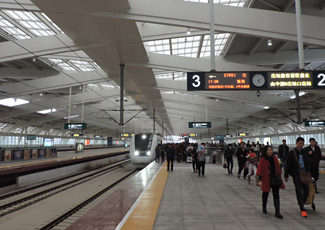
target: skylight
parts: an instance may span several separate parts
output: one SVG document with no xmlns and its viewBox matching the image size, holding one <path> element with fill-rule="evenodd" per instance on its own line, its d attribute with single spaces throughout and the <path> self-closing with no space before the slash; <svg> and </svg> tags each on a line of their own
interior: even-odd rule
<svg viewBox="0 0 325 230">
<path fill-rule="evenodd" d="M 31 37 L 15 26 L 7 20 L 0 16 L 0 28 L 15 38 L 19 40 L 26 39 L 32 38 Z"/>
<path fill-rule="evenodd" d="M 177 38 L 171 39 L 172 45 L 172 54 L 174 55 L 190 57 L 197 57 L 200 43 L 201 36 L 191 36 L 193 37 L 189 37 Z"/>
<path fill-rule="evenodd" d="M 189 57 L 194 57 L 192 58 L 201 57 L 210 57 L 210 35 L 204 35 L 203 37 L 199 36 L 192 36 L 186 37 L 176 38 L 169 40 L 168 39 L 162 40 L 150 41 L 145 44 L 149 46 L 151 52 L 169 55 L 173 55 Z M 224 48 L 230 35 L 229 33 L 219 33 L 214 35 L 215 39 L 215 55 L 220 55 Z M 172 51 L 170 51 L 170 47 L 172 47 Z M 200 47 L 201 43 L 202 45 L 201 50 Z M 203 41 L 200 40 L 203 39 Z"/>
<path fill-rule="evenodd" d="M 150 41 L 146 44 L 149 46 L 150 52 L 158 53 L 163 54 L 171 54 L 170 49 L 170 47 L 169 40 L 167 39 L 164 40 Z"/>
<path fill-rule="evenodd" d="M 49 109 L 40 111 L 37 111 L 37 113 L 44 114 L 52 113 L 57 111 L 54 107 L 53 109 Z"/>
<path fill-rule="evenodd" d="M 219 33 L 221 34 L 216 34 L 214 35 L 215 39 L 215 55 L 220 55 L 222 52 L 228 39 L 230 35 L 229 33 Z M 200 55 L 200 57 L 206 57 L 210 56 L 210 37 L 209 35 L 205 35 Z"/>
<path fill-rule="evenodd" d="M 75 71 L 77 70 L 74 68 L 69 64 L 63 60 L 61 59 L 49 59 L 49 61 L 53 63 L 62 69 L 65 70 L 70 71 L 68 70 Z"/>
<path fill-rule="evenodd" d="M 214 0 L 215 5 L 216 4 L 220 4 L 224 5 L 240 7 L 244 7 L 247 2 L 249 2 L 249 0 Z M 210 2 L 208 1 L 210 0 L 184 0 L 182 1 L 189 2 L 206 3 Z"/>
<path fill-rule="evenodd" d="M 171 80 L 180 81 L 188 79 L 186 78 L 186 74 L 183 72 L 174 72 L 174 73 L 158 74 L 154 76 L 158 79 Z"/>
<path fill-rule="evenodd" d="M 21 99 L 15 98 L 6 98 L 8 99 L 4 99 L 0 100 L 0 105 L 11 107 L 17 106 L 29 103 L 29 101 Z"/>
<path fill-rule="evenodd" d="M 64 70 L 77 71 L 83 72 L 96 70 L 101 68 L 94 62 L 90 62 L 77 60 L 70 60 L 56 59 L 50 58 L 48 60 L 59 67 Z"/>
<path fill-rule="evenodd" d="M 69 62 L 79 69 L 84 72 L 89 71 L 95 70 L 95 69 L 89 62 L 83 61 L 74 60 L 70 60 Z"/>
<path fill-rule="evenodd" d="M 45 13 L 41 13 L 41 15 L 51 23 L 60 33 L 65 33 L 50 19 Z"/>
<path fill-rule="evenodd" d="M 3 12 L 16 21 L 21 25 L 27 29 L 37 37 L 54 35 L 56 33 L 53 31 L 44 23 L 37 17 L 31 12 L 23 11 L 22 11 L 3 10 Z"/>
</svg>

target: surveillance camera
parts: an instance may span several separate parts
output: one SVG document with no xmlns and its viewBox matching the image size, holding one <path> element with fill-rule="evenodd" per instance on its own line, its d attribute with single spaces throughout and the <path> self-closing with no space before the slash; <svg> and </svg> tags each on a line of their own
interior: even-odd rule
<svg viewBox="0 0 325 230">
<path fill-rule="evenodd" d="M 257 89 L 256 96 L 258 97 L 262 96 L 261 95 L 260 91 L 258 90 Z"/>
</svg>

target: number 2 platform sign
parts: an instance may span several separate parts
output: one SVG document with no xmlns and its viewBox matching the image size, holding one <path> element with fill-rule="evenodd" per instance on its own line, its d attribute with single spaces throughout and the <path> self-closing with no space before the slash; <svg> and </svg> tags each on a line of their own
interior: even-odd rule
<svg viewBox="0 0 325 230">
<path fill-rule="evenodd" d="M 245 90 L 281 90 L 310 89 L 325 89 L 325 71 L 272 71 L 264 72 L 249 71 L 245 72 L 187 72 L 187 91 L 200 91 L 223 90 L 236 90 L 240 91 Z"/>
</svg>

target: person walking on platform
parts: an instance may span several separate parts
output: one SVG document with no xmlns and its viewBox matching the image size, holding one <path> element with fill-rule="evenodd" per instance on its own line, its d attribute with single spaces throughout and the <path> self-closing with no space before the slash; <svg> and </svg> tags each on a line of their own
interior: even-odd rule
<svg viewBox="0 0 325 230">
<path fill-rule="evenodd" d="M 233 175 L 232 171 L 233 169 L 233 152 L 232 145 L 230 144 L 228 144 L 227 148 L 224 155 L 224 159 L 225 159 L 227 163 L 228 175 Z"/>
<path fill-rule="evenodd" d="M 155 155 L 156 153 L 155 160 L 157 162 L 158 162 L 160 157 L 161 148 L 161 144 L 158 144 L 155 150 Z"/>
<path fill-rule="evenodd" d="M 237 156 L 239 169 L 238 170 L 238 178 L 240 178 L 241 173 L 245 165 L 246 161 L 247 150 L 245 148 L 245 144 L 246 143 L 242 142 L 241 141 L 240 148 L 239 147 L 236 154 Z M 246 175 L 244 173 L 244 179 L 246 179 Z"/>
<path fill-rule="evenodd" d="M 279 190 L 280 188 L 284 189 L 285 187 L 281 178 L 281 169 L 277 157 L 273 154 L 273 150 L 271 146 L 266 147 L 268 148 L 263 149 L 262 154 L 259 165 L 257 171 L 258 178 L 260 186 L 263 192 L 262 195 L 262 203 L 263 213 L 267 214 L 267 202 L 269 193 L 272 187 L 273 198 L 275 210 L 275 216 L 280 219 L 283 219 L 283 217 L 280 213 L 280 201 Z"/>
<path fill-rule="evenodd" d="M 251 185 L 251 175 L 253 175 L 252 172 L 252 170 L 255 175 L 256 184 L 258 187 L 259 183 L 258 185 L 258 180 L 256 174 L 257 166 L 256 168 L 257 164 L 257 156 L 255 152 L 254 153 L 254 149 L 251 149 L 250 148 L 249 153 L 246 158 L 247 158 L 248 164 L 248 184 Z"/>
<path fill-rule="evenodd" d="M 200 176 L 202 171 L 202 175 L 204 178 L 205 174 L 205 162 L 206 158 L 205 149 L 205 143 L 201 143 L 201 145 L 197 148 L 198 158 L 197 156 L 198 166 L 198 175 Z"/>
<path fill-rule="evenodd" d="M 309 193 L 309 183 L 304 181 L 307 179 L 307 181 L 309 176 L 311 180 L 310 174 L 308 177 L 308 173 L 310 172 L 310 165 L 309 156 L 308 152 L 304 151 L 303 147 L 304 145 L 304 140 L 302 137 L 298 137 L 296 141 L 296 148 L 288 152 L 288 154 L 285 166 L 285 180 L 287 183 L 289 175 L 293 178 L 293 182 L 295 186 L 296 193 L 296 197 L 300 208 L 301 214 L 303 217 L 307 217 L 307 213 L 304 208 L 304 204 L 308 197 Z"/>
<path fill-rule="evenodd" d="M 168 172 L 170 168 L 171 170 L 172 172 L 173 170 L 173 163 L 175 156 L 175 150 L 174 148 L 170 143 L 167 148 L 167 170 Z"/>
<path fill-rule="evenodd" d="M 284 167 L 286 158 L 289 151 L 289 147 L 286 145 L 286 141 L 284 138 L 282 141 L 282 145 L 279 145 L 278 150 L 278 157 L 281 161 L 282 162 L 281 167 Z"/>
<path fill-rule="evenodd" d="M 319 178 L 319 165 L 322 155 L 320 147 L 316 145 L 316 142 L 314 138 L 310 138 L 309 141 L 310 145 L 307 147 L 306 148 L 307 153 L 308 151 L 310 162 L 310 169 L 311 175 L 314 179 L 315 188 L 315 192 L 318 193 L 317 186 L 317 184 L 316 183 Z"/>
</svg>

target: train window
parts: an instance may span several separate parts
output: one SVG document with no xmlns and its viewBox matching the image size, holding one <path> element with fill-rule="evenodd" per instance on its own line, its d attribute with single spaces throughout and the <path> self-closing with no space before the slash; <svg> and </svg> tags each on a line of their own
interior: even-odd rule
<svg viewBox="0 0 325 230">
<path fill-rule="evenodd" d="M 152 138 L 153 140 L 153 135 L 151 134 L 145 134 L 146 138 L 143 138 L 144 135 L 140 134 L 136 134 L 138 135 L 135 135 L 135 149 L 138 151 L 146 151 L 150 149 L 151 148 Z"/>
</svg>

